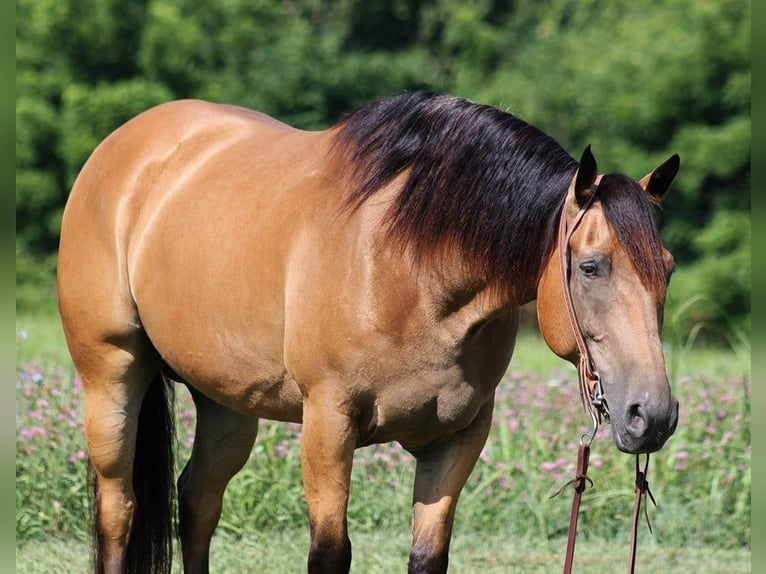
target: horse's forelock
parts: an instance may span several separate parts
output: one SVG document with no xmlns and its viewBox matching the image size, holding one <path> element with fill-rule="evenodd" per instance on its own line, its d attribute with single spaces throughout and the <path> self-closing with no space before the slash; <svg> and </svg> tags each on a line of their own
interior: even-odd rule
<svg viewBox="0 0 766 574">
<path fill-rule="evenodd" d="M 664 297 L 666 286 L 666 270 L 662 255 L 662 245 L 655 221 L 651 202 L 645 191 L 634 181 L 622 174 L 612 174 L 604 177 L 598 189 L 598 195 L 608 222 L 614 230 L 617 238 L 624 248 L 644 286 L 660 298 Z"/>
</svg>

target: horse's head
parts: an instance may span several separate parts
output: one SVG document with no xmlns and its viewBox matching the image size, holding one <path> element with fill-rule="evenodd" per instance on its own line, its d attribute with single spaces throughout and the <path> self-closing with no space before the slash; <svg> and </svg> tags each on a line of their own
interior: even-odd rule
<svg viewBox="0 0 766 574">
<path fill-rule="evenodd" d="M 547 344 L 558 355 L 578 365 L 580 353 L 565 299 L 565 289 L 569 289 L 575 320 L 602 384 L 617 447 L 628 454 L 658 451 L 675 430 L 678 418 L 678 401 L 673 397 L 666 372 L 660 335 L 667 284 L 674 266 L 672 255 L 661 244 L 652 213 L 652 205 L 659 202 L 678 171 L 679 157 L 675 155 L 638 182 L 619 174 L 606 175 L 598 181 L 596 163 L 588 148 L 584 153 L 568 191 L 562 213 L 569 229 L 576 225 L 568 241 L 567 279 L 562 281 L 562 247 L 557 245 L 545 267 L 538 285 L 537 300 L 539 324 Z"/>
</svg>

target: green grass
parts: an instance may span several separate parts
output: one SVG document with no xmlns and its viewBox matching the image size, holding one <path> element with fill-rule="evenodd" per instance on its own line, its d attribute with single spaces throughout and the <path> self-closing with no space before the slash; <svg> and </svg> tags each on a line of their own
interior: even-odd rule
<svg viewBox="0 0 766 574">
<path fill-rule="evenodd" d="M 478 533 L 456 532 L 451 548 L 450 571 L 459 574 L 506 574 L 511 571 L 529 574 L 561 573 L 566 539 L 545 540 L 510 539 L 499 533 Z M 307 530 L 263 533 L 253 532 L 243 539 L 216 535 L 213 541 L 211 571 L 221 574 L 285 574 L 305 572 L 305 561 L 308 545 Z M 665 574 L 686 574 L 700 572 L 707 574 L 742 574 L 750 572 L 750 552 L 746 549 L 713 549 L 705 547 L 661 545 L 647 536 L 638 545 L 637 572 L 661 572 Z M 67 574 L 86 571 L 88 566 L 88 546 L 81 542 L 67 542 L 55 540 L 26 542 L 16 550 L 16 574 Z M 352 573 L 367 574 L 386 574 L 405 571 L 410 540 L 406 533 L 352 533 L 353 554 Z M 629 546 L 612 541 L 580 538 L 576 547 L 574 571 L 589 573 L 609 573 L 626 571 Z M 174 572 L 180 572 L 180 559 L 176 556 Z"/>
<path fill-rule="evenodd" d="M 520 336 L 509 372 L 498 389 L 494 426 L 483 455 L 460 498 L 451 557 L 452 572 L 560 572 L 571 498 L 569 493 L 549 501 L 549 494 L 573 474 L 577 436 L 590 425 L 577 398 L 574 368 L 554 356 L 534 333 Z M 749 572 L 750 542 L 750 348 L 745 344 L 733 349 L 666 348 L 674 389 L 682 405 L 679 429 L 662 452 L 652 456 L 649 479 L 660 506 L 650 509 L 654 536 L 642 526 L 638 563 L 640 572 Z M 58 319 L 43 315 L 23 315 L 17 318 L 17 380 L 16 527 L 18 572 L 82 572 L 87 562 L 88 513 L 81 427 L 81 395 L 69 361 Z M 229 486 L 213 548 L 214 572 L 304 572 L 308 535 L 299 463 L 300 426 L 264 421 L 250 461 Z M 356 452 L 349 513 L 355 573 L 403 571 L 409 549 L 410 505 L 414 467 L 411 457 L 396 445 L 374 445 Z M 590 476 L 596 484 L 584 494 L 577 554 L 587 572 L 622 572 L 626 560 L 633 499 L 633 459 L 616 451 L 605 427 L 593 445 Z M 183 388 L 177 394 L 179 469 L 189 455 L 195 413 Z"/>
<path fill-rule="evenodd" d="M 25 314 L 16 318 L 16 362 L 17 370 L 24 365 L 31 363 L 46 367 L 70 367 L 71 361 L 66 345 L 63 330 L 57 315 L 51 314 Z"/>
</svg>

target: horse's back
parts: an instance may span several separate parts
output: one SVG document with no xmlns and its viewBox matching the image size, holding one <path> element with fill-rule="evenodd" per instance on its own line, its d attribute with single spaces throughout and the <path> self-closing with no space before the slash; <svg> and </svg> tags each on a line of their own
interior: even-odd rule
<svg viewBox="0 0 766 574">
<path fill-rule="evenodd" d="M 113 240 L 130 243 L 133 236 L 143 232 L 147 215 L 154 215 L 173 195 L 202 197 L 217 194 L 223 200 L 227 191 L 233 193 L 234 180 L 247 166 L 274 167 L 271 161 L 282 154 L 275 151 L 281 138 L 302 133 L 263 114 L 241 108 L 191 100 L 182 100 L 157 106 L 135 117 L 109 135 L 94 151 L 83 167 L 74 185 L 67 203 L 62 224 L 62 249 L 66 255 L 69 245 L 86 236 L 92 241 L 107 241 L 112 247 Z M 220 167 L 226 162 L 238 169 L 225 173 Z"/>
</svg>

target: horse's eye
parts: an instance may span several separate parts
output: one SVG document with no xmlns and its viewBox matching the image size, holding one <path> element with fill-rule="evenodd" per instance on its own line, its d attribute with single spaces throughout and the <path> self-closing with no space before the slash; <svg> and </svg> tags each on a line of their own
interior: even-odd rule
<svg viewBox="0 0 766 574">
<path fill-rule="evenodd" d="M 596 263 L 590 262 L 584 262 L 579 265 L 581 272 L 587 277 L 596 277 L 598 274 L 598 267 Z"/>
</svg>

